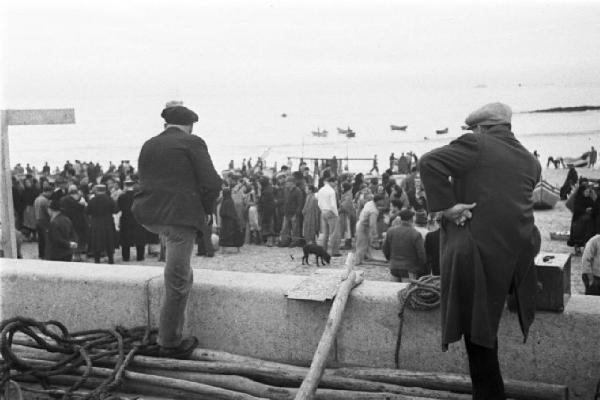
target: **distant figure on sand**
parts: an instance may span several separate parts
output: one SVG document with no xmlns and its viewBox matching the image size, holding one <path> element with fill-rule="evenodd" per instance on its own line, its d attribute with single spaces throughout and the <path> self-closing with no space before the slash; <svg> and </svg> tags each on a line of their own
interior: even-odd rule
<svg viewBox="0 0 600 400">
<path fill-rule="evenodd" d="M 551 156 L 549 156 L 547 162 L 547 168 L 552 164 L 554 165 L 555 169 L 558 169 L 560 165 L 561 166 L 564 168 L 565 166 L 562 157 L 559 157 L 555 158 Z"/>
<path fill-rule="evenodd" d="M 594 168 L 597 160 L 597 152 L 593 145 L 590 150 L 589 161 L 588 167 L 590 168 Z"/>
<path fill-rule="evenodd" d="M 377 156 L 375 153 L 373 160 L 373 162 L 371 170 L 368 172 L 371 173 L 374 171 L 376 171 L 377 174 L 379 174 L 379 170 L 378 165 Z"/>
</svg>

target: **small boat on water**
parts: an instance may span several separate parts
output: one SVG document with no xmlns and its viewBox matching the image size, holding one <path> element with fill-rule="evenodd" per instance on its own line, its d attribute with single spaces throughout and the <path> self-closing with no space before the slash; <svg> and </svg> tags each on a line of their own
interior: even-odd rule
<svg viewBox="0 0 600 400">
<path fill-rule="evenodd" d="M 390 125 L 391 130 L 393 131 L 397 130 L 398 131 L 406 131 L 407 127 L 408 127 L 407 125 L 401 126 L 394 125 Z"/>
<path fill-rule="evenodd" d="M 462 125 L 461 128 L 463 130 L 472 130 L 470 129 L 472 128 L 467 125 Z"/>
<path fill-rule="evenodd" d="M 313 131 L 311 132 L 313 136 L 318 137 L 327 137 L 328 133 L 328 131 L 326 130 L 321 131 L 318 127 L 317 131 Z"/>
<path fill-rule="evenodd" d="M 347 136 L 348 138 L 352 138 L 356 136 L 356 132 L 354 132 L 348 125 L 348 128 L 346 129 L 342 129 L 338 127 L 337 128 L 338 134 L 342 134 Z"/>
<path fill-rule="evenodd" d="M 436 134 L 447 134 L 448 132 L 448 127 L 444 128 L 446 129 L 436 130 Z"/>
<path fill-rule="evenodd" d="M 536 186 L 534 189 L 533 194 L 534 209 L 552 209 L 556 204 L 560 198 L 560 190 L 556 187 L 546 181 L 542 179 Z"/>
</svg>

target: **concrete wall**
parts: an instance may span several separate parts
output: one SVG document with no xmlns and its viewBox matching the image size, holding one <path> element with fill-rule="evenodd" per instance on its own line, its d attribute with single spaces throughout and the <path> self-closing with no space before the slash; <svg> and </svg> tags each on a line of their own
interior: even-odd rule
<svg viewBox="0 0 600 400">
<path fill-rule="evenodd" d="M 202 346 L 261 358 L 305 364 L 309 363 L 318 342 L 331 304 L 289 300 L 283 295 L 305 277 L 289 275 L 229 272 L 197 269 L 187 312 L 186 330 L 198 336 Z M 21 315 L 43 320 L 54 319 L 61 321 L 70 329 L 106 328 L 119 324 L 127 326 L 143 325 L 149 319 L 155 326 L 162 296 L 162 268 L 0 259 L 0 319 Z M 596 383 L 600 377 L 600 297 L 572 296 L 564 313 L 539 313 L 532 327 L 529 341 L 523 345 L 516 315 L 507 312 L 502 321 L 499 336 L 502 369 L 505 377 L 565 384 L 570 387 L 572 398 L 591 398 Z M 395 346 L 398 327 L 398 292 L 404 285 L 399 283 L 367 281 L 354 289 L 349 300 L 332 358 L 341 363 L 386 367 L 393 367 Z M 400 368 L 424 371 L 468 372 L 462 344 L 451 345 L 449 352 L 442 352 L 440 344 L 439 311 L 417 312 L 408 310 L 405 315 Z"/>
</svg>

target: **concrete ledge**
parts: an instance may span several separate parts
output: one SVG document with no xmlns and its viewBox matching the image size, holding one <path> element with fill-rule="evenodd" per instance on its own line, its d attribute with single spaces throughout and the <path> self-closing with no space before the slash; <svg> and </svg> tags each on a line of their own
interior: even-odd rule
<svg viewBox="0 0 600 400">
<path fill-rule="evenodd" d="M 310 362 L 328 315 L 330 304 L 285 299 L 284 293 L 302 280 L 303 276 L 230 272 L 196 269 L 194 286 L 187 311 L 186 330 L 198 336 L 203 346 L 267 359 L 306 364 Z M 57 319 L 72 329 L 104 328 L 119 324 L 129 326 L 145 324 L 148 318 L 155 326 L 162 297 L 162 267 L 117 266 L 0 259 L 0 317 L 4 319 L 16 315 L 24 315 L 44 320 Z M 504 377 L 564 384 L 570 386 L 572 398 L 591 398 L 600 374 L 600 297 L 572 296 L 564 313 L 539 313 L 532 327 L 528 342 L 523 344 L 515 314 L 507 312 L 503 318 L 499 335 L 501 361 Z M 399 283 L 367 281 L 352 291 L 335 348 L 330 357 L 340 363 L 387 367 L 393 367 L 398 324 L 398 292 L 404 285 Z M 461 344 L 452 345 L 447 353 L 440 350 L 440 311 L 417 312 L 406 310 L 401 353 L 401 368 L 424 371 L 468 372 L 466 358 Z"/>
<path fill-rule="evenodd" d="M 83 330 L 95 328 L 108 328 L 117 325 L 134 326 L 147 324 L 148 304 L 147 287 L 151 279 L 162 275 L 162 268 L 133 268 L 102 264 L 50 262 L 34 260 L 18 260 L 0 259 L 0 318 L 4 319 L 18 315 L 35 318 L 43 321 L 54 319 L 62 323 L 70 330 Z"/>
</svg>

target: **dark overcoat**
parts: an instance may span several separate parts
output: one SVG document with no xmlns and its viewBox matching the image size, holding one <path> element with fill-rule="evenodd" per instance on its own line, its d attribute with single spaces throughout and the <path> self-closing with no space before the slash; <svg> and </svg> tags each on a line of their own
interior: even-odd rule
<svg viewBox="0 0 600 400">
<path fill-rule="evenodd" d="M 134 198 L 134 192 L 130 190 L 126 190 L 118 199 L 117 202 L 118 210 L 121 211 L 120 221 L 120 232 L 119 237 L 121 247 L 142 246 L 146 244 L 148 235 L 147 230 L 136 221 L 131 210 Z"/>
<path fill-rule="evenodd" d="M 219 242 L 219 245 L 223 247 L 239 247 L 243 246 L 244 240 L 244 234 L 239 216 L 235 208 L 230 192 L 227 191 L 223 193 L 223 200 L 220 208 L 221 226 Z"/>
<path fill-rule="evenodd" d="M 69 218 L 60 212 L 55 218 L 50 221 L 47 234 L 48 240 L 47 244 L 46 257 L 49 260 L 61 260 L 68 256 L 72 256 L 73 252 L 70 246 L 70 242 L 78 242 L 78 237 Z"/>
<path fill-rule="evenodd" d="M 496 340 L 498 327 L 508 293 L 512 290 L 516 297 L 520 325 L 525 339 L 535 314 L 535 301 L 537 282 L 533 261 L 536 250 L 532 239 L 536 230 L 534 223 L 532 192 L 540 178 L 541 168 L 539 163 L 506 126 L 493 126 L 484 134 L 466 134 L 447 145 L 425 154 L 420 161 L 420 172 L 431 212 L 445 210 L 458 203 L 477 203 L 472 210 L 472 218 L 462 228 L 443 218 L 441 225 L 441 281 L 442 345 L 445 350 L 448 344 L 460 340 L 463 334 L 469 335 L 473 343 L 493 349 Z"/>
<path fill-rule="evenodd" d="M 116 205 L 107 193 L 95 195 L 88 203 L 87 213 L 90 215 L 90 233 L 89 250 L 92 254 L 96 253 L 100 253 L 104 251 L 108 254 L 113 254 L 116 242 L 116 233 L 113 216 L 116 211 Z"/>
<path fill-rule="evenodd" d="M 89 220 L 86 214 L 86 207 L 69 195 L 61 197 L 60 206 L 63 214 L 69 218 L 78 237 L 78 248 L 84 250 L 86 249 L 89 233 Z"/>
<path fill-rule="evenodd" d="M 206 216 L 210 211 L 220 191 L 221 180 L 215 170 L 205 143 L 200 137 L 185 132 L 175 127 L 170 127 L 163 132 L 145 142 L 138 157 L 138 171 L 140 182 L 140 189 L 135 195 L 132 210 L 137 221 L 143 225 L 168 225 L 191 226 L 199 230 L 206 224 Z"/>
<path fill-rule="evenodd" d="M 271 236 L 275 236 L 274 226 L 275 218 L 276 206 L 274 190 L 271 184 L 266 184 L 262 189 L 260 197 L 258 203 L 258 209 L 261 214 L 261 225 L 262 233 L 261 231 L 263 237 Z"/>
</svg>

